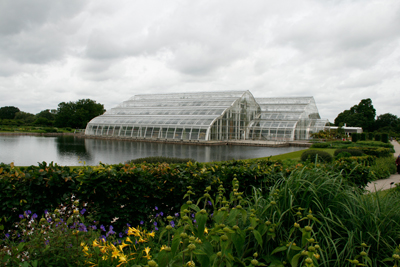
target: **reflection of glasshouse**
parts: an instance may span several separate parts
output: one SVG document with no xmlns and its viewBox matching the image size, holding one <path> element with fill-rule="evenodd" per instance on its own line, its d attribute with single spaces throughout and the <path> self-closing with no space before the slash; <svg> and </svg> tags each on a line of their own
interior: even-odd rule
<svg viewBox="0 0 400 267">
<path fill-rule="evenodd" d="M 87 124 L 85 135 L 110 136 L 116 136 L 130 138 L 135 138 L 181 140 L 236 140 L 245 139 L 268 140 L 285 140 L 308 139 L 310 133 L 323 130 L 327 120 L 320 120 L 318 112 L 313 98 L 269 98 L 255 99 L 249 91 L 226 91 L 218 92 L 178 93 L 171 94 L 137 95 L 102 115 L 95 118 Z"/>
</svg>

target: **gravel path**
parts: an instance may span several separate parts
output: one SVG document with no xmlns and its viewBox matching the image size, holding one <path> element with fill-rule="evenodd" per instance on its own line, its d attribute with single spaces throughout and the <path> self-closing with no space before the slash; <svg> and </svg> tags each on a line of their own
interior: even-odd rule
<svg viewBox="0 0 400 267">
<path fill-rule="evenodd" d="M 370 191 L 370 192 L 374 192 L 380 190 L 385 190 L 395 186 L 395 184 L 400 183 L 400 174 L 397 174 L 397 171 L 396 174 L 391 175 L 389 178 L 375 181 L 372 182 L 367 185 L 366 189 Z M 398 142 L 396 141 L 392 141 L 391 144 L 394 145 L 395 152 L 393 157 L 397 157 L 400 153 L 400 146 Z M 393 164 L 395 164 L 395 159 L 393 159 Z"/>
</svg>

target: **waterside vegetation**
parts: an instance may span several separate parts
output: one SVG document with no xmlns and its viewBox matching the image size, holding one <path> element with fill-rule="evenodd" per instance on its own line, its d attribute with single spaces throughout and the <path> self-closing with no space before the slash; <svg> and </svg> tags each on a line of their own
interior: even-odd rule
<svg viewBox="0 0 400 267">
<path fill-rule="evenodd" d="M 293 159 L 275 160 L 273 158 L 212 163 L 147 163 L 89 166 L 75 168 L 63 167 L 42 162 L 39 166 L 17 167 L 12 164 L 0 164 L 1 233 L 0 262 L 6 266 L 243 266 L 389 266 L 399 265 L 400 255 L 400 186 L 385 194 L 364 192 L 364 188 L 368 182 L 390 174 L 393 156 L 388 157 L 369 148 L 362 146 L 363 150 L 376 155 L 352 156 L 349 152 L 335 153 L 330 147 L 332 162 L 318 161 L 318 156 L 301 161 Z M 315 148 L 320 152 L 326 148 Z"/>
</svg>

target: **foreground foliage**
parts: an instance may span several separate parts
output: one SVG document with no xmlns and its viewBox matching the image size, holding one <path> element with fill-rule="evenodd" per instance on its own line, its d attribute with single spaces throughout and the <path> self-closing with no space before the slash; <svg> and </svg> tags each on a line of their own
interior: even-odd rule
<svg viewBox="0 0 400 267">
<path fill-rule="evenodd" d="M 399 261 L 400 223 L 400 196 L 396 190 L 387 194 L 366 194 L 351 185 L 339 174 L 315 166 L 311 168 L 305 167 L 292 171 L 288 177 L 282 172 L 275 186 L 255 188 L 247 195 L 239 189 L 240 182 L 234 175 L 229 192 L 219 181 L 214 195 L 212 187 L 207 186 L 199 198 L 194 198 L 194 187 L 188 186 L 184 196 L 185 201 L 177 212 L 171 214 L 169 210 L 154 206 L 149 216 L 134 227 L 126 220 L 124 228 L 119 234 L 112 225 L 103 225 L 93 219 L 92 212 L 88 207 L 89 203 L 75 200 L 71 205 L 60 207 L 51 212 L 46 211 L 42 218 L 28 210 L 19 215 L 20 220 L 15 227 L 6 228 L 1 241 L 0 259 L 3 265 L 28 266 L 194 266 L 357 266 L 391 266 Z"/>
</svg>

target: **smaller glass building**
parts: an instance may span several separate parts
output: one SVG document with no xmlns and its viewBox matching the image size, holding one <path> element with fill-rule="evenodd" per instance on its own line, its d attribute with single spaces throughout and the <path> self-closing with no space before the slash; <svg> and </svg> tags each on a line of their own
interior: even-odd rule
<svg viewBox="0 0 400 267">
<path fill-rule="evenodd" d="M 255 99 L 249 91 L 224 91 L 222 92 L 207 92 L 137 95 L 124 102 L 90 121 L 85 130 L 85 135 L 132 138 L 137 139 L 204 141 L 242 140 L 246 139 L 261 140 L 284 140 L 288 141 L 308 139 L 310 133 L 323 130 L 328 121 L 320 119 L 313 97 L 287 98 L 265 98 Z"/>
</svg>

